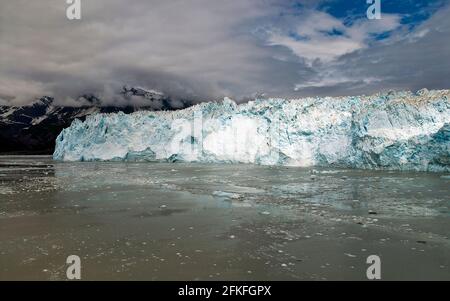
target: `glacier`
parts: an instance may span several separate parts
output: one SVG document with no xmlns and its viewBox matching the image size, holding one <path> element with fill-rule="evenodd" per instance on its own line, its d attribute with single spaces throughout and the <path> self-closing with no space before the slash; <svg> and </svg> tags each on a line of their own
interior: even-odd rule
<svg viewBox="0 0 450 301">
<path fill-rule="evenodd" d="M 64 161 L 121 161 L 235 163 L 247 163 L 267 165 L 306 166 L 332 166 L 356 168 L 450 172 L 450 90 L 430 90 L 423 89 L 416 92 L 389 92 L 366 96 L 330 97 L 314 97 L 299 99 L 257 99 L 239 105 L 227 97 L 222 102 L 205 102 L 182 110 L 153 112 L 143 111 L 132 113 L 97 114 L 87 117 L 85 121 L 76 120 L 57 137 L 53 159 Z"/>
</svg>

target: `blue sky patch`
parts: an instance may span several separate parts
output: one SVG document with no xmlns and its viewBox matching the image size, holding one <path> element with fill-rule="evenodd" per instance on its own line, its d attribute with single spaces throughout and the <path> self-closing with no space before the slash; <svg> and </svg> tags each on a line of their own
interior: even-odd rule
<svg viewBox="0 0 450 301">
<path fill-rule="evenodd" d="M 414 28 L 421 23 L 426 20 L 440 8 L 445 5 L 446 1 L 442 0 L 381 0 L 381 14 L 400 14 L 402 17 L 401 24 L 410 26 L 410 28 Z M 366 12 L 369 5 L 365 0 L 356 1 L 340 0 L 325 0 L 317 6 L 319 10 L 324 11 L 337 18 L 344 20 L 344 24 L 347 26 L 351 25 L 355 20 L 366 17 Z"/>
</svg>

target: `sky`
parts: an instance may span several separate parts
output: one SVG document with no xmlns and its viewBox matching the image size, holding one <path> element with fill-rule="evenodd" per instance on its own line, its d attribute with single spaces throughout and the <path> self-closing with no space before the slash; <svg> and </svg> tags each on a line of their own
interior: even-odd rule
<svg viewBox="0 0 450 301">
<path fill-rule="evenodd" d="M 157 90 L 175 99 L 191 99 L 195 101 L 208 101 L 228 96 L 240 101 L 256 96 L 277 97 L 335 96 L 369 94 L 389 90 L 450 89 L 450 0 L 381 0 L 381 19 L 369 20 L 366 15 L 369 4 L 364 0 L 298 0 L 81 0 L 81 20 L 68 20 L 66 14 L 67 4 L 65 0 L 0 0 L 0 104 L 13 105 L 27 104 L 44 95 L 55 97 L 57 103 L 63 105 L 78 105 L 76 99 L 83 94 L 93 94 L 101 98 L 105 105 L 124 104 L 118 92 L 125 85 Z"/>
</svg>

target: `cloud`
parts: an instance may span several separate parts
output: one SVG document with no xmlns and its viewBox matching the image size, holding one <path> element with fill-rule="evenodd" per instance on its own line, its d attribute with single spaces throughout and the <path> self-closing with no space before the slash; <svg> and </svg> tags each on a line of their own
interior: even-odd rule
<svg viewBox="0 0 450 301">
<path fill-rule="evenodd" d="M 270 34 L 269 41 L 269 45 L 282 45 L 292 50 L 295 55 L 305 59 L 307 63 L 311 65 L 317 60 L 323 63 L 328 63 L 343 55 L 368 47 L 371 35 L 385 32 L 393 30 L 400 25 L 400 17 L 396 15 L 384 15 L 382 20 L 375 22 L 366 19 L 354 23 L 350 25 L 345 25 L 343 21 L 336 18 L 324 12 L 307 10 L 302 15 L 294 17 L 299 21 L 293 23 L 293 28 L 283 32 L 274 32 Z"/>
<path fill-rule="evenodd" d="M 82 1 L 82 21 L 70 21 L 65 18 L 66 1 L 17 1 L 1 1 L 0 70 L 2 79 L 35 82 L 43 86 L 41 90 L 27 91 L 27 96 L 34 93 L 37 98 L 44 91 L 51 91 L 59 101 L 77 97 L 81 91 L 107 96 L 106 102 L 115 102 L 108 93 L 119 90 L 124 84 L 134 85 L 161 90 L 171 97 L 205 99 L 227 95 L 241 96 L 263 88 L 267 81 L 267 74 L 285 64 L 273 58 L 273 50 L 258 46 L 260 41 L 247 32 L 247 25 L 259 18 L 272 15 L 271 2 L 253 0 L 229 1 L 191 0 L 152 1 L 136 0 L 129 4 L 116 0 Z M 23 86 L 18 85 L 15 90 L 0 88 L 0 95 L 22 98 Z"/>
<path fill-rule="evenodd" d="M 416 27 L 413 31 L 401 30 L 385 41 L 381 41 L 363 49 L 342 56 L 331 63 L 318 67 L 316 75 L 307 82 L 302 82 L 297 86 L 297 90 L 309 94 L 314 94 L 332 93 L 337 95 L 350 94 L 368 94 L 383 90 L 417 90 L 425 87 L 429 89 L 442 89 L 449 88 L 450 68 L 450 21 L 447 17 L 450 13 L 450 5 L 436 13 L 428 20 Z"/>
<path fill-rule="evenodd" d="M 51 91 L 46 89 L 45 85 L 43 83 L 31 80 L 23 80 L 11 78 L 12 79 L 4 78 L 0 78 L 0 105 L 25 105 L 29 103 L 36 95 L 51 95 Z M 20 91 L 20 93 L 17 92 Z M 14 97 L 11 96 L 14 95 Z"/>
<path fill-rule="evenodd" d="M 438 77 L 448 74 L 449 51 L 444 51 L 448 45 L 448 21 L 442 20 L 444 26 L 439 29 L 433 18 L 409 32 L 399 27 L 399 15 L 383 15 L 383 22 L 355 20 L 351 25 L 318 9 L 318 1 L 302 0 L 300 12 L 293 12 L 295 0 L 245 0 L 233 1 L 211 0 L 136 0 L 129 2 L 118 0 L 82 1 L 82 21 L 70 21 L 65 18 L 66 1 L 48 0 L 36 1 L 16 0 L 0 2 L 0 99 L 9 104 L 21 104 L 43 95 L 54 96 L 59 103 L 73 105 L 80 94 L 92 93 L 102 98 L 104 104 L 123 104 L 125 100 L 118 93 L 124 84 L 162 91 L 174 99 L 193 99 L 203 101 L 229 96 L 242 99 L 255 93 L 265 93 L 269 96 L 296 97 L 300 96 L 364 92 L 384 88 L 387 81 L 391 87 L 410 88 L 418 86 L 442 87 L 449 84 Z M 376 41 L 374 36 L 387 31 L 399 32 L 382 41 Z M 405 51 L 415 59 L 408 61 L 401 51 Z"/>
</svg>

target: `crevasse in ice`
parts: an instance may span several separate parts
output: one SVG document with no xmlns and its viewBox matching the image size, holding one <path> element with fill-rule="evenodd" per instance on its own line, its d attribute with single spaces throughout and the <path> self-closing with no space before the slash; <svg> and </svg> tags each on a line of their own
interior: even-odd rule
<svg viewBox="0 0 450 301">
<path fill-rule="evenodd" d="M 429 91 L 425 89 L 415 92 L 392 92 L 367 96 L 308 98 L 294 100 L 278 99 L 261 99 L 238 105 L 227 97 L 221 102 L 202 103 L 183 110 L 167 112 L 138 112 L 131 114 L 98 114 L 90 116 L 83 122 L 75 120 L 70 127 L 63 130 L 57 138 L 53 159 L 67 161 L 151 161 L 225 163 L 251 163 L 269 165 L 310 166 L 337 166 L 361 168 L 433 171 L 450 171 L 450 90 Z"/>
</svg>

